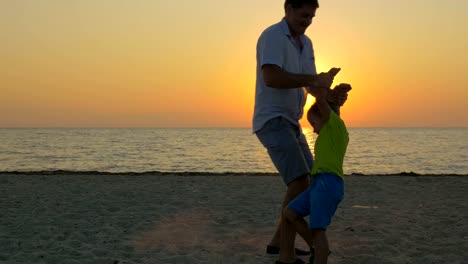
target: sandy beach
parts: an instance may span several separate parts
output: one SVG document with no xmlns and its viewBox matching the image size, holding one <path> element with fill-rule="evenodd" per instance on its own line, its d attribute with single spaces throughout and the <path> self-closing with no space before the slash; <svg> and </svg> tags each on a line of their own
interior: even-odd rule
<svg viewBox="0 0 468 264">
<path fill-rule="evenodd" d="M 88 174 L 61 175 L 0 174 L 0 263 L 120 264 L 132 263 L 274 263 L 277 257 L 265 255 L 265 247 L 276 224 L 284 187 L 277 176 L 207 175 L 99 175 Z M 329 237 L 332 254 L 328 263 L 468 263 L 468 176 L 348 176 L 346 183 L 345 199 L 341 204 L 329 231 Z M 297 247 L 305 247 L 305 243 L 298 238 Z"/>
</svg>

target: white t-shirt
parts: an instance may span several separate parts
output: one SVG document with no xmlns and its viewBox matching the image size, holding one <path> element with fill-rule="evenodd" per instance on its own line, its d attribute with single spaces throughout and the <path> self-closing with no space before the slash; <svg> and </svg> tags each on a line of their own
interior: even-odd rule
<svg viewBox="0 0 468 264">
<path fill-rule="evenodd" d="M 298 121 L 302 118 L 306 98 L 302 87 L 290 89 L 279 89 L 266 86 L 262 74 L 262 66 L 266 64 L 273 64 L 280 67 L 287 72 L 299 74 L 316 74 L 315 60 L 313 48 L 311 40 L 305 35 L 299 36 L 303 45 L 302 50 L 296 45 L 290 34 L 286 20 L 283 18 L 280 22 L 269 27 L 261 35 L 257 43 L 256 91 L 255 98 L 255 104 L 253 120 L 253 131 L 255 132 L 261 129 L 268 120 L 279 116 L 283 117 L 299 127 Z"/>
</svg>

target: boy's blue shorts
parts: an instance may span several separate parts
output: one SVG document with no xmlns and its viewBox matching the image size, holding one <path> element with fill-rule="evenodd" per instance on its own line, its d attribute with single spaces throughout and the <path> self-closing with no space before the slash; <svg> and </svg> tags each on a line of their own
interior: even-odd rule
<svg viewBox="0 0 468 264">
<path fill-rule="evenodd" d="M 340 203 L 344 196 L 344 182 L 342 178 L 332 173 L 321 173 L 314 176 L 310 187 L 288 204 L 288 208 L 289 208 L 297 213 L 302 217 L 310 215 L 310 220 L 309 227 L 312 229 L 327 229 L 337 209 L 338 204 Z"/>
</svg>

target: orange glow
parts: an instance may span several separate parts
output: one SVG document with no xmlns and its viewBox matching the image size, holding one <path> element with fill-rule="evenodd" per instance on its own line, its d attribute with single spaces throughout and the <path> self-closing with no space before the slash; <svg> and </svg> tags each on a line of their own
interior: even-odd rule
<svg viewBox="0 0 468 264">
<path fill-rule="evenodd" d="M 281 19 L 284 13 L 283 2 L 244 1 L 224 2 L 210 0 L 199 2 L 158 1 L 144 0 L 138 2 L 105 0 L 99 1 L 76 1 L 72 4 L 58 1 L 44 0 L 40 1 L 1 1 L 0 6 L 0 29 L 4 34 L 0 57 L 0 127 L 250 127 L 254 104 L 255 82 L 255 50 L 257 38 L 265 28 Z M 332 66 L 342 68 L 334 83 L 352 83 L 353 89 L 341 114 L 348 126 L 468 126 L 468 118 L 463 107 L 468 104 L 468 76 L 465 64 L 468 59 L 468 18 L 463 11 L 468 9 L 468 2 L 447 3 L 442 1 L 426 3 L 423 7 L 412 1 L 364 1 L 362 9 L 351 1 L 340 0 L 321 4 L 313 23 L 306 33 L 313 40 L 318 72 L 328 71 Z M 429 25 L 427 18 L 437 14 L 437 21 Z M 305 112 L 315 100 L 309 96 Z M 310 125 L 304 119 L 300 121 L 306 128 Z"/>
</svg>

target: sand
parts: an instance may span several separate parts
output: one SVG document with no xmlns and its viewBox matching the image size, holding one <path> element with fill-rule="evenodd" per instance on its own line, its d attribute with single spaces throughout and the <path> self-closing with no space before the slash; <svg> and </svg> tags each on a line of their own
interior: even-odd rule
<svg viewBox="0 0 468 264">
<path fill-rule="evenodd" d="M 284 187 L 277 176 L 208 175 L 204 176 L 158 175 L 66 175 L 0 174 L 0 263 L 94 263 L 99 264 L 154 263 L 274 263 L 277 257 L 265 255 L 264 250 L 276 224 Z M 330 263 L 468 263 L 468 177 L 464 176 L 349 176 L 346 182 L 346 194 L 329 229 L 329 239 L 333 253 L 330 257 Z M 304 247 L 304 242 L 298 239 L 297 246 Z"/>
</svg>

